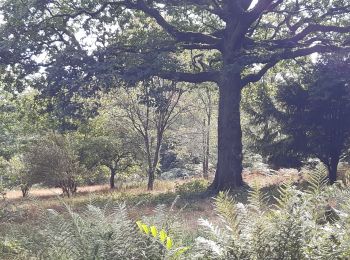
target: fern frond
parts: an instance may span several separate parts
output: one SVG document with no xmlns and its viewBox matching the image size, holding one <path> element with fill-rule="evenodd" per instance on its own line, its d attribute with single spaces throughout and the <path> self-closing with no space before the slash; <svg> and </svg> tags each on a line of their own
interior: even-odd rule
<svg viewBox="0 0 350 260">
<path fill-rule="evenodd" d="M 322 194 L 326 188 L 328 183 L 328 180 L 326 170 L 323 168 L 316 168 L 316 169 L 310 172 L 307 177 L 308 184 L 308 188 L 306 189 L 306 193 L 317 196 L 318 195 Z"/>
<path fill-rule="evenodd" d="M 220 217 L 227 225 L 232 231 L 238 234 L 240 231 L 239 227 L 240 225 L 240 220 L 236 202 L 232 196 L 230 196 L 228 192 L 220 192 L 216 198 L 214 200 L 215 209 Z"/>
<path fill-rule="evenodd" d="M 253 186 L 253 189 L 249 191 L 248 201 L 249 203 L 249 208 L 253 210 L 255 212 L 259 214 L 263 214 L 264 212 L 268 210 L 269 206 L 268 207 L 269 198 L 267 194 L 263 193 L 258 184 L 256 182 Z"/>
<path fill-rule="evenodd" d="M 283 183 L 278 189 L 278 196 L 273 198 L 276 200 L 277 204 L 276 203 L 277 208 L 282 209 L 286 208 L 288 204 L 293 197 L 294 195 L 294 191 L 291 183 L 289 182 L 285 183 Z"/>
</svg>

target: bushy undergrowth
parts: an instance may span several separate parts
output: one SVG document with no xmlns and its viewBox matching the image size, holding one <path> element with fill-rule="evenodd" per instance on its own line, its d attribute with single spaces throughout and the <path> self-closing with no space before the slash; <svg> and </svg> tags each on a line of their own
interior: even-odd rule
<svg viewBox="0 0 350 260">
<path fill-rule="evenodd" d="M 152 224 L 147 224 L 146 220 L 136 222 L 129 217 L 125 205 L 121 204 L 116 205 L 108 204 L 102 208 L 89 204 L 83 212 L 79 212 L 74 211 L 67 205 L 65 205 L 65 213 L 60 213 L 51 209 L 42 213 L 42 217 L 38 226 L 34 228 L 23 227 L 16 230 L 9 236 L 0 243 L 0 256 L 2 254 L 9 259 L 50 259 L 54 260 L 87 259 L 177 259 L 187 249 L 177 245 L 176 241 L 173 237 L 175 233 L 171 229 L 167 222 L 168 220 L 161 211 L 163 207 L 159 207 L 155 214 L 156 218 L 152 220 Z"/>
<path fill-rule="evenodd" d="M 209 183 L 207 180 L 201 179 L 197 179 L 192 181 L 184 183 L 180 185 L 176 185 L 175 189 L 176 193 L 182 197 L 186 197 L 200 193 L 205 192 L 207 189 L 209 185 Z"/>
<path fill-rule="evenodd" d="M 184 247 L 181 241 L 189 241 L 181 235 L 181 226 L 173 226 L 176 221 L 182 221 L 177 216 L 169 213 L 164 206 L 158 207 L 153 216 L 138 221 L 129 217 L 125 206 L 109 204 L 104 207 L 97 207 L 90 204 L 85 211 L 77 213 L 67 206 L 65 214 L 51 210 L 42 213 L 41 225 L 31 229 L 18 229 L 0 242 L 0 252 L 9 259 L 200 259 L 330 259 L 350 259 L 350 191 L 347 187 L 339 185 L 327 186 L 322 172 L 310 175 L 308 187 L 302 190 L 292 185 L 286 184 L 279 187 L 279 197 L 270 198 L 257 188 L 251 190 L 247 204 L 237 203 L 229 193 L 220 193 L 214 200 L 219 219 L 215 224 L 201 218 L 202 236 Z"/>
<path fill-rule="evenodd" d="M 275 203 L 268 203 L 269 198 L 258 189 L 251 191 L 248 205 L 236 203 L 231 196 L 222 192 L 215 200 L 216 208 L 221 219 L 221 225 L 215 225 L 205 220 L 201 220 L 201 224 L 207 231 L 207 236 L 198 238 L 193 248 L 193 259 L 289 259 L 350 259 L 350 190 L 345 187 L 327 186 L 324 175 L 320 173 L 316 173 L 310 176 L 308 188 L 302 191 L 291 185 L 282 185 L 279 190 L 279 196 L 275 199 Z"/>
</svg>

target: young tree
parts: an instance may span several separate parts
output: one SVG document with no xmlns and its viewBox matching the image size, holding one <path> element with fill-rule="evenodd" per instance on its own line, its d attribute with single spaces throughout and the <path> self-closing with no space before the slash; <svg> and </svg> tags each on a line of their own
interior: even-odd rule
<svg viewBox="0 0 350 260">
<path fill-rule="evenodd" d="M 7 169 L 8 173 L 9 176 L 12 181 L 14 187 L 19 187 L 22 193 L 22 198 L 27 197 L 33 183 L 32 182 L 27 166 L 26 166 L 22 156 L 17 155 L 17 156 L 12 157 L 9 161 Z"/>
<path fill-rule="evenodd" d="M 267 96 L 265 90 L 260 93 L 261 99 L 248 111 L 256 122 L 267 122 L 270 126 L 265 125 L 262 136 L 259 132 L 257 136 L 258 147 L 264 147 L 261 151 L 265 156 L 271 154 L 274 162 L 283 164 L 287 161 L 301 166 L 301 160 L 313 157 L 318 158 L 327 168 L 330 183 L 335 183 L 337 176 L 337 167 L 340 159 L 348 153 L 350 137 L 350 60 L 348 56 L 333 56 L 324 57 L 312 68 L 306 69 L 299 79 L 289 78 L 277 90 L 276 96 L 272 98 Z"/>
<path fill-rule="evenodd" d="M 158 78 L 153 78 L 149 81 L 145 81 L 136 88 L 132 89 L 126 89 L 123 93 L 119 93 L 119 97 L 117 103 L 118 107 L 122 109 L 122 116 L 129 121 L 129 123 L 140 136 L 142 138 L 145 150 L 147 166 L 148 182 L 148 190 L 152 190 L 155 178 L 155 174 L 159 163 L 160 151 L 163 142 L 164 136 L 170 125 L 173 124 L 179 114 L 181 113 L 182 109 L 177 106 L 184 91 L 178 87 L 175 82 L 171 82 Z"/>
<path fill-rule="evenodd" d="M 203 167 L 203 177 L 208 180 L 209 174 L 209 165 L 211 141 L 211 131 L 213 114 L 215 99 L 215 95 L 213 92 L 213 90 L 210 85 L 205 85 L 207 86 L 203 87 L 204 91 L 199 92 L 199 98 L 204 108 L 203 131 L 203 163 L 202 161 Z"/>
<path fill-rule="evenodd" d="M 348 36 L 350 29 L 349 20 L 350 4 L 345 0 L 331 0 L 319 1 L 311 0 L 190 0 L 168 1 L 161 0 L 69 1 L 56 1 L 28 0 L 20 1 L 6 0 L 1 6 L 4 22 L 1 31 L 0 63 L 12 65 L 28 74 L 46 66 L 45 82 L 43 89 L 45 95 L 58 96 L 58 93 L 77 92 L 87 95 L 103 85 L 111 87 L 116 79 L 123 79 L 135 81 L 152 76 L 158 76 L 166 79 L 194 83 L 215 82 L 219 87 L 218 152 L 217 171 L 211 189 L 218 190 L 234 188 L 242 185 L 242 137 L 240 111 L 241 90 L 250 83 L 257 82 L 271 68 L 281 60 L 292 59 L 318 52 L 330 52 L 350 48 Z M 201 70 L 193 71 L 192 63 Z M 74 95 L 65 95 L 65 97 L 74 99 Z M 37 59 L 41 55 L 45 55 L 46 59 Z M 192 62 L 188 57 L 193 53 Z M 91 38 L 96 40 L 91 45 Z"/>
<path fill-rule="evenodd" d="M 102 136 L 98 137 L 93 137 L 85 140 L 83 144 L 80 148 L 79 156 L 81 161 L 88 169 L 92 169 L 98 166 L 105 166 L 109 169 L 110 173 L 110 188 L 113 189 L 115 188 L 115 178 L 118 172 L 122 172 L 127 170 L 127 169 L 135 164 L 136 157 L 126 142 L 123 141 L 112 136 Z"/>
</svg>

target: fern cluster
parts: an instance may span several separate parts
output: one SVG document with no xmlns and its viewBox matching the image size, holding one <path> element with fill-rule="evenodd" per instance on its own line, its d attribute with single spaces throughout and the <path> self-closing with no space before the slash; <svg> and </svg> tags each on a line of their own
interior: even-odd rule
<svg viewBox="0 0 350 260">
<path fill-rule="evenodd" d="M 18 230 L 0 243 L 0 254 L 8 259 L 62 259 L 66 260 L 85 259 L 223 259 L 257 260 L 264 259 L 297 259 L 350 259 L 350 188 L 340 185 L 327 186 L 323 171 L 318 171 L 309 176 L 309 184 L 302 190 L 290 184 L 285 184 L 280 187 L 278 196 L 270 198 L 256 186 L 250 192 L 247 204 L 237 203 L 229 193 L 219 193 L 214 202 L 220 220 L 214 224 L 204 219 L 199 220 L 203 230 L 203 234 L 186 247 L 182 246 L 182 240 L 187 240 L 182 233 L 181 223 L 176 224 L 180 218 L 171 207 L 158 206 L 152 216 L 138 220 L 129 218 L 125 204 L 117 205 L 109 203 L 103 207 L 97 207 L 91 202 L 83 212 L 73 211 L 67 204 L 65 213 L 60 213 L 54 210 L 43 210 L 40 225 L 27 229 Z"/>
<path fill-rule="evenodd" d="M 152 237 L 149 233 L 140 232 L 137 223 L 148 226 L 142 222 L 136 222 L 129 217 L 126 209 L 125 204 L 116 205 L 108 204 L 102 208 L 90 204 L 84 211 L 79 213 L 72 210 L 71 206 L 65 205 L 65 213 L 60 213 L 52 209 L 42 212 L 39 226 L 28 230 L 24 229 L 18 230 L 11 236 L 16 238 L 10 241 L 17 246 L 13 251 L 10 259 L 40 259 L 51 260 L 106 259 L 179 259 L 184 251 L 182 247 L 177 247 L 170 235 L 170 229 L 159 227 L 165 237 L 166 243 L 160 243 L 160 239 Z M 160 212 L 157 219 L 161 218 Z M 3 252 L 5 253 L 5 244 Z"/>
<path fill-rule="evenodd" d="M 349 259 L 350 255 L 350 192 L 346 187 L 327 186 L 323 172 L 317 172 L 310 175 L 308 187 L 302 191 L 289 184 L 282 185 L 279 190 L 279 196 L 273 199 L 275 203 L 268 203 L 268 198 L 256 187 L 250 193 L 249 203 L 245 205 L 238 203 L 227 193 L 220 193 L 214 202 L 222 221 L 216 226 L 207 221 L 202 220 L 201 224 L 207 231 L 208 236 L 198 238 L 192 252 L 192 259 L 274 259 L 278 260 L 285 259 Z"/>
</svg>

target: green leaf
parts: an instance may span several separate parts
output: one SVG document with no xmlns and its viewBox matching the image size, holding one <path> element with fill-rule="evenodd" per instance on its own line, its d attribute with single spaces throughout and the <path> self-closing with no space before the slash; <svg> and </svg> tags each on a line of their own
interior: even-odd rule
<svg viewBox="0 0 350 260">
<path fill-rule="evenodd" d="M 173 242 L 171 238 L 169 237 L 167 237 L 166 242 L 166 247 L 169 251 L 173 246 Z"/>
<path fill-rule="evenodd" d="M 142 228 L 144 233 L 148 235 L 150 231 L 148 225 L 144 224 L 142 224 Z"/>
<path fill-rule="evenodd" d="M 176 258 L 182 255 L 190 249 L 190 247 L 184 247 L 179 249 L 178 249 L 174 255 L 175 258 L 176 256 Z"/>
<path fill-rule="evenodd" d="M 141 221 L 137 221 L 136 223 L 141 232 L 143 232 L 142 224 L 143 224 Z"/>
<path fill-rule="evenodd" d="M 159 237 L 161 242 L 164 243 L 167 237 L 167 235 L 165 231 L 163 230 L 162 229 L 159 233 Z"/>
<path fill-rule="evenodd" d="M 158 232 L 156 227 L 155 226 L 151 226 L 150 229 L 151 233 L 153 237 L 157 237 Z"/>
</svg>

